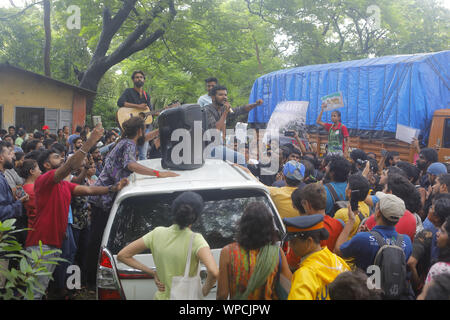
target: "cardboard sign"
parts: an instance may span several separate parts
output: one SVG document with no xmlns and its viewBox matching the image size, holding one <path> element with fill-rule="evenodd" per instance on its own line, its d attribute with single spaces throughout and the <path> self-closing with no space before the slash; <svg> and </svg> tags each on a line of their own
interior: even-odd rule
<svg viewBox="0 0 450 320">
<path fill-rule="evenodd" d="M 340 108 L 344 107 L 342 92 L 336 92 L 323 97 L 321 99 L 324 104 L 325 102 L 327 106 L 324 109 L 324 111 L 329 111 Z"/>
<path fill-rule="evenodd" d="M 399 124 L 397 124 L 396 137 L 396 139 L 411 144 L 413 140 L 413 138 L 418 138 L 420 131 L 420 129 L 418 129 L 406 126 Z"/>
</svg>

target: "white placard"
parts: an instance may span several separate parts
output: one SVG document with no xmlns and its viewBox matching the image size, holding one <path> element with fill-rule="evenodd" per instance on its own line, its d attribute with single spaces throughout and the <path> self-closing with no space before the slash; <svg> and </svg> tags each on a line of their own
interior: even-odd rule
<svg viewBox="0 0 450 320">
<path fill-rule="evenodd" d="M 323 97 L 321 99 L 324 104 L 325 102 L 327 106 L 324 109 L 324 111 L 329 111 L 340 108 L 344 107 L 342 92 L 336 92 Z"/>
<path fill-rule="evenodd" d="M 418 138 L 420 131 L 420 129 L 418 129 L 406 126 L 399 124 L 397 124 L 396 137 L 397 140 L 403 141 L 410 144 L 412 143 L 413 138 Z"/>
<path fill-rule="evenodd" d="M 279 132 L 285 130 L 294 130 L 298 132 L 306 132 L 305 122 L 306 124 L 306 115 L 309 103 L 308 101 L 284 101 L 279 103 L 278 103 L 271 116 L 268 123 L 266 133 L 263 139 L 264 142 L 267 142 L 267 134 L 270 132 L 275 131 Z"/>
</svg>

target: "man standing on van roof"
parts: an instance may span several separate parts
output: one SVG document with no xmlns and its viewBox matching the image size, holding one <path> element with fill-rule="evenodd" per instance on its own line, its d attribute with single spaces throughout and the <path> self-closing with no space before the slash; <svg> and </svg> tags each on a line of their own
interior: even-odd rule
<svg viewBox="0 0 450 320">
<path fill-rule="evenodd" d="M 153 109 L 150 101 L 150 97 L 143 88 L 146 77 L 143 71 L 134 71 L 131 78 L 135 87 L 125 89 L 125 90 L 117 101 L 117 105 L 120 107 L 134 108 L 146 111 L 148 107 L 151 112 Z M 147 159 L 147 153 L 149 144 L 146 141 L 144 144 L 138 147 L 138 153 L 139 151 L 138 159 L 143 160 Z M 149 133 L 153 128 L 152 123 L 146 126 L 145 133 Z"/>
<path fill-rule="evenodd" d="M 348 130 L 341 122 L 341 115 L 340 111 L 334 110 L 331 117 L 332 124 L 321 121 L 322 115 L 326 106 L 326 102 L 321 105 L 321 110 L 317 118 L 316 123 L 324 127 L 328 132 L 328 149 L 327 154 L 333 154 L 342 155 L 348 159 L 348 139 L 349 135 Z"/>
<path fill-rule="evenodd" d="M 212 99 L 210 95 L 211 93 L 212 88 L 213 88 L 218 85 L 218 81 L 217 78 L 213 77 L 212 77 L 205 79 L 205 81 L 206 89 L 208 93 L 198 98 L 197 104 L 199 104 L 202 108 L 212 103 Z"/>
</svg>

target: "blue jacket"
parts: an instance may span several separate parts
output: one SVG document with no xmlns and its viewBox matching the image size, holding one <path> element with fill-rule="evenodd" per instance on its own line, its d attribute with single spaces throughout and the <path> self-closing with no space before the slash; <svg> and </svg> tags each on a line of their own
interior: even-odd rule
<svg viewBox="0 0 450 320">
<path fill-rule="evenodd" d="M 7 182 L 6 178 L 2 172 L 0 172 L 0 221 L 4 221 L 8 219 L 17 218 L 23 214 L 23 210 L 21 201 L 14 199 L 11 189 Z"/>
</svg>

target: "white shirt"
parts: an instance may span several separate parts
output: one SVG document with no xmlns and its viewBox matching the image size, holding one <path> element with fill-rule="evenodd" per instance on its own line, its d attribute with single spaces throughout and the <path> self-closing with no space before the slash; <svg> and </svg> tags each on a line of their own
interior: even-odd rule
<svg viewBox="0 0 450 320">
<path fill-rule="evenodd" d="M 198 99 L 197 104 L 199 104 L 202 108 L 207 105 L 212 104 L 212 98 L 207 94 L 206 94 L 202 96 Z"/>
</svg>

